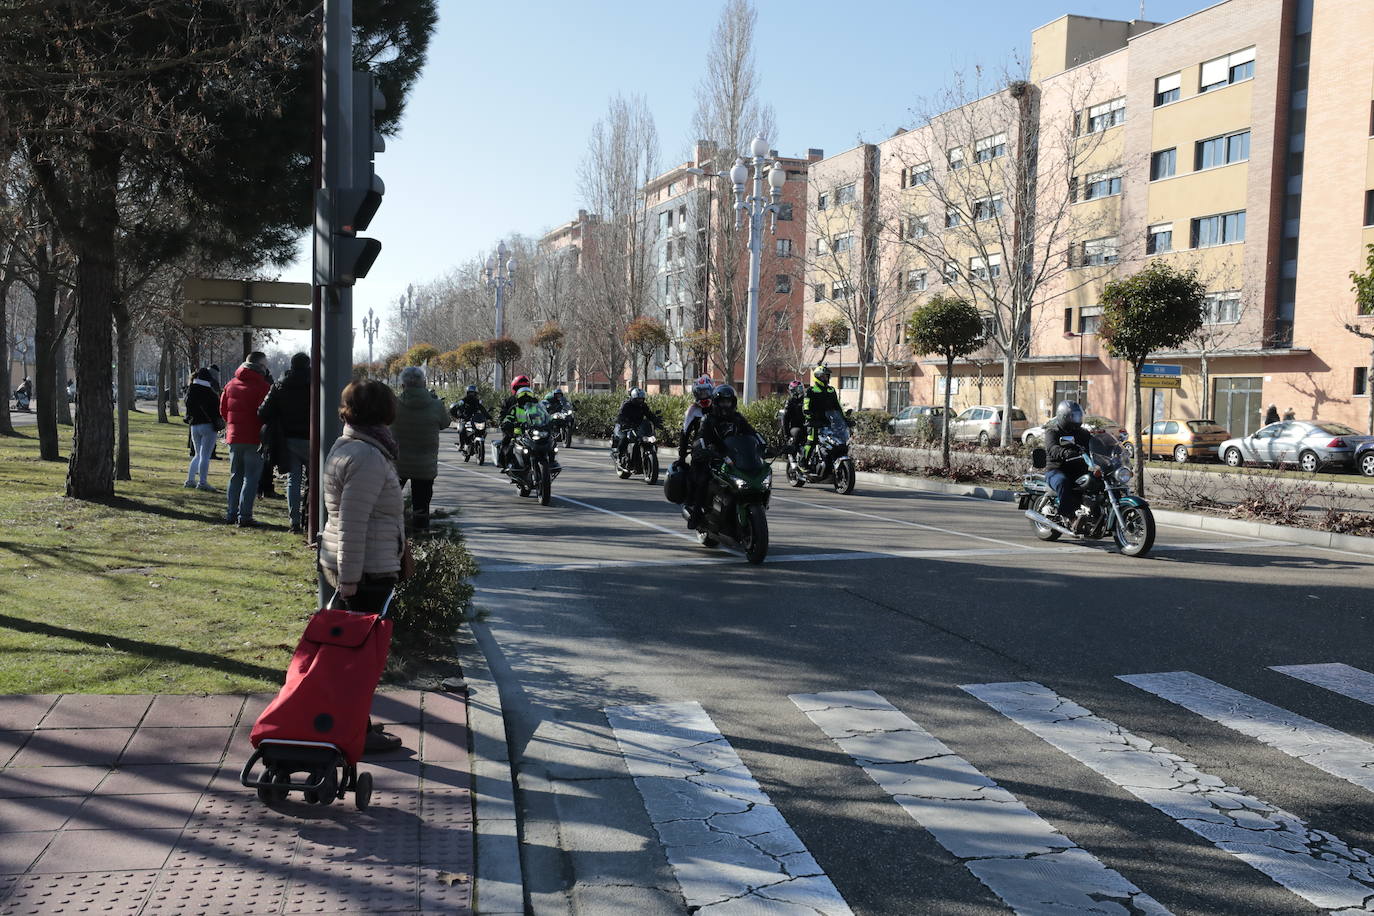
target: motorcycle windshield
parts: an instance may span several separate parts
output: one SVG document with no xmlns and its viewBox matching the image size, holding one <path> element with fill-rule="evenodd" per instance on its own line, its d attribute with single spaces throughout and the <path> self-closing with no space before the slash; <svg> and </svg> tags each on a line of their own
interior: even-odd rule
<svg viewBox="0 0 1374 916">
<path fill-rule="evenodd" d="M 637 432 L 640 438 L 646 438 L 653 435 L 653 425 L 651 421 L 646 419 L 641 422 L 638 427 Z"/>
<path fill-rule="evenodd" d="M 1116 438 L 1109 433 L 1101 432 L 1090 436 L 1090 454 L 1097 463 L 1105 467 L 1109 467 L 1118 462 L 1122 453 L 1121 445 Z"/>
<path fill-rule="evenodd" d="M 842 445 L 849 441 L 850 433 L 848 425 L 843 414 L 837 410 L 831 410 L 826 413 L 826 431 Z"/>
<path fill-rule="evenodd" d="M 755 473 L 761 471 L 765 464 L 762 453 L 762 447 L 757 437 L 746 435 L 727 436 L 724 441 L 728 459 L 735 468 L 744 473 Z"/>
<path fill-rule="evenodd" d="M 520 423 L 526 428 L 541 428 L 547 426 L 550 421 L 548 412 L 542 404 L 537 403 L 529 407 L 517 408 L 516 415 Z"/>
</svg>

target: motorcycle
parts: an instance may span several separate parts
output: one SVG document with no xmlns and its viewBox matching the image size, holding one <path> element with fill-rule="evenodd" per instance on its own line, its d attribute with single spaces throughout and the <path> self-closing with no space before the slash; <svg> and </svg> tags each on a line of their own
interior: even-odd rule
<svg viewBox="0 0 1374 916">
<path fill-rule="evenodd" d="M 555 458 L 556 452 L 550 419 L 547 411 L 541 403 L 529 408 L 520 433 L 511 443 L 510 464 L 504 472 L 518 488 L 521 498 L 535 492 L 542 506 L 550 505 L 552 480 L 562 471 Z"/>
<path fill-rule="evenodd" d="M 1122 554 L 1133 557 L 1145 555 L 1152 547 L 1156 532 L 1156 524 L 1148 502 L 1130 491 L 1131 471 L 1123 462 L 1124 452 L 1120 442 L 1110 434 L 1092 435 L 1088 453 L 1073 458 L 1064 467 L 1065 474 L 1080 473 L 1075 482 L 1082 492 L 1082 504 L 1073 519 L 1061 524 L 1047 517 L 1044 510 L 1058 505 L 1058 496 L 1045 479 L 1046 453 L 1042 447 L 1032 452 L 1032 466 L 1041 472 L 1025 474 L 1022 491 L 1016 494 L 1019 509 L 1023 511 L 1036 537 L 1045 541 L 1054 541 L 1065 535 L 1079 539 L 1099 539 L 1109 536 L 1114 538 Z"/>
<path fill-rule="evenodd" d="M 560 443 L 565 447 L 571 447 L 575 415 L 571 407 L 549 413 L 552 423 L 554 440 L 556 444 Z"/>
<path fill-rule="evenodd" d="M 465 463 L 476 457 L 480 465 L 484 465 L 486 460 L 486 445 L 487 425 L 485 421 L 465 420 L 461 422 L 457 447 L 463 455 Z"/>
<path fill-rule="evenodd" d="M 19 390 L 14 392 L 14 398 L 17 410 L 23 412 L 28 412 L 30 405 L 30 395 L 25 391 Z"/>
<path fill-rule="evenodd" d="M 853 459 L 849 452 L 850 430 L 849 421 L 840 411 L 832 410 L 827 413 L 827 424 L 817 432 L 817 440 L 804 466 L 800 454 L 788 454 L 786 476 L 793 487 L 801 487 L 808 483 L 819 483 L 830 482 L 837 493 L 848 495 L 854 491 L 856 477 Z"/>
<path fill-rule="evenodd" d="M 636 430 L 623 430 L 619 451 L 613 458 L 618 477 L 622 479 L 627 479 L 634 474 L 643 474 L 646 484 L 653 485 L 657 483 L 659 475 L 659 464 L 657 450 L 657 440 L 652 422 L 645 419 Z"/>
<path fill-rule="evenodd" d="M 727 541 L 741 548 L 752 565 L 762 563 L 768 551 L 769 533 L 766 512 L 771 496 L 772 470 L 759 437 L 742 435 L 725 438 L 726 458 L 712 460 L 704 512 L 697 529 L 698 540 L 705 547 L 717 547 L 721 541 Z M 684 507 L 684 518 L 690 518 L 690 511 Z"/>
</svg>

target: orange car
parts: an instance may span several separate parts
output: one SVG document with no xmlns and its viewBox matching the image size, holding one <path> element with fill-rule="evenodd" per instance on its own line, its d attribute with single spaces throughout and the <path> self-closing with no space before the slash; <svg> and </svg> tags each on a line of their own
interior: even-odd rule
<svg viewBox="0 0 1374 916">
<path fill-rule="evenodd" d="M 1179 463 L 1201 459 L 1217 460 L 1219 444 L 1231 437 L 1229 431 L 1210 419 L 1191 420 L 1178 418 L 1158 421 L 1141 432 L 1140 445 L 1148 458 L 1171 457 Z"/>
</svg>

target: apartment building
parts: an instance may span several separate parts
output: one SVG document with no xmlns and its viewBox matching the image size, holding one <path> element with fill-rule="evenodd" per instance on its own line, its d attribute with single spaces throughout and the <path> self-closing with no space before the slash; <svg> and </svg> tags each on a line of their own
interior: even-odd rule
<svg viewBox="0 0 1374 916">
<path fill-rule="evenodd" d="M 813 202 L 866 169 L 865 200 L 839 224 L 812 222 L 807 252 L 848 231 L 856 250 L 870 252 L 863 317 L 880 314 L 869 357 L 880 356 L 882 335 L 900 339 L 902 317 L 926 297 L 943 289 L 972 300 L 986 316 L 988 345 L 958 366 L 947 383 L 941 365 L 909 355 L 865 371 L 864 406 L 938 402 L 949 383 L 959 405 L 1002 402 L 1002 353 L 1016 353 L 1015 402 L 1038 419 L 1063 397 L 1078 397 L 1092 413 L 1127 418 L 1128 368 L 1108 356 L 1099 338 L 1102 285 L 1155 259 L 1196 270 L 1208 290 L 1207 323 L 1194 341 L 1156 360 L 1183 366 L 1183 387 L 1158 395 L 1156 415 L 1215 418 L 1238 434 L 1257 428 L 1268 405 L 1361 428 L 1368 423 L 1370 343 L 1345 328 L 1374 330 L 1374 316 L 1356 316 L 1348 273 L 1363 267 L 1365 247 L 1374 239 L 1374 16 L 1362 0 L 1225 0 L 1173 23 L 1123 22 L 1067 15 L 1033 32 L 1030 78 L 928 118 L 918 128 L 812 165 Z M 853 378 L 846 402 L 857 405 L 858 340 L 828 357 L 840 376 Z M 806 300 L 807 324 L 838 311 L 812 289 Z M 1011 279 L 1030 291 L 1030 308 L 1019 307 Z M 1017 145 L 1034 136 L 1035 156 Z M 1034 182 L 1022 180 L 1033 162 Z"/>
</svg>

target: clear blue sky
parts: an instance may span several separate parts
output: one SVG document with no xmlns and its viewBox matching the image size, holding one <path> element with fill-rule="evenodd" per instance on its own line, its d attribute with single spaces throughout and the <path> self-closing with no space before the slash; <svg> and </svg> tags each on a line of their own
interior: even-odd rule
<svg viewBox="0 0 1374 916">
<path fill-rule="evenodd" d="M 368 233 L 383 241 L 383 251 L 370 276 L 355 287 L 355 315 L 371 307 L 387 314 L 407 285 L 436 277 L 512 232 L 536 235 L 575 216 L 579 205 L 577 173 L 590 128 L 615 93 L 643 95 L 656 119 L 665 164 L 689 159 L 694 92 L 720 6 L 717 1 L 683 4 L 638 0 L 509 0 L 503 3 L 440 0 L 440 19 L 425 72 L 412 94 L 400 135 L 390 140 L 376 167 L 388 187 L 384 202 Z M 976 5 L 917 0 L 755 0 L 760 19 L 755 43 L 763 98 L 775 108 L 779 132 L 771 145 L 789 155 L 817 146 L 830 154 L 885 136 L 910 121 L 909 110 L 919 98 L 937 91 L 951 68 L 998 67 L 1013 53 L 1028 54 L 1030 30 L 1067 13 L 1122 19 L 1136 18 L 1140 0 L 989 0 Z M 1146 0 L 1146 18 L 1169 22 L 1209 4 L 1207 0 Z M 308 255 L 284 278 L 309 281 Z"/>
</svg>

